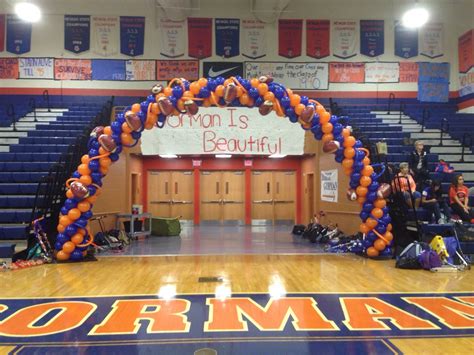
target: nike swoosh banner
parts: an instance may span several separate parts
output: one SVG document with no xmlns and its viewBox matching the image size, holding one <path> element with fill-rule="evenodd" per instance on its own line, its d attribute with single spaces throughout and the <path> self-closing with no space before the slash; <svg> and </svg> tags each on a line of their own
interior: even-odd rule
<svg viewBox="0 0 474 355">
<path fill-rule="evenodd" d="M 241 34 L 242 44 L 242 55 L 248 58 L 253 59 L 257 59 L 266 56 L 265 24 L 257 20 L 247 20 L 243 19 L 242 22 Z"/>
<path fill-rule="evenodd" d="M 227 58 L 233 57 L 239 55 L 240 51 L 239 45 L 240 31 L 240 19 L 233 19 L 215 18 L 215 35 L 216 51 L 216 55 Z"/>
<path fill-rule="evenodd" d="M 160 19 L 161 41 L 160 55 L 170 58 L 177 58 L 183 56 L 185 51 L 185 21 L 174 21 L 167 19 Z"/>
<path fill-rule="evenodd" d="M 133 57 L 140 56 L 144 54 L 144 47 L 145 25 L 145 17 L 120 16 L 120 41 L 121 45 L 120 50 L 122 54 Z"/>
<path fill-rule="evenodd" d="M 403 26 L 396 20 L 394 29 L 395 41 L 395 55 L 399 57 L 405 58 L 409 58 L 414 57 L 418 55 L 418 29 L 410 29 Z"/>
<path fill-rule="evenodd" d="M 0 52 L 4 51 L 4 47 L 5 29 L 5 16 L 4 14 L 0 14 Z"/>
<path fill-rule="evenodd" d="M 86 15 L 64 15 L 64 47 L 66 50 L 77 54 L 82 52 L 90 50 L 90 16 Z"/>
<path fill-rule="evenodd" d="M 25 22 L 19 18 L 15 15 L 8 14 L 7 17 L 7 51 L 14 54 L 23 54 L 29 52 L 31 47 L 31 43 L 32 23 Z"/>
<path fill-rule="evenodd" d="M 299 19 L 280 19 L 278 26 L 279 29 L 278 34 L 278 39 L 279 45 L 278 54 L 283 57 L 288 58 L 293 58 L 301 56 L 302 46 L 302 34 L 303 20 Z"/>
<path fill-rule="evenodd" d="M 357 39 L 358 21 L 354 20 L 336 20 L 332 22 L 332 32 L 331 37 L 333 56 L 343 59 L 347 59 L 352 57 L 356 55 L 357 45 Z"/>
<path fill-rule="evenodd" d="M 91 45 L 93 52 L 97 54 L 105 57 L 114 55 L 118 54 L 119 34 L 119 20 L 117 16 L 93 16 L 91 26 Z"/>
<path fill-rule="evenodd" d="M 203 59 L 212 56 L 212 18 L 188 18 L 188 56 L 199 59 Z"/>
<path fill-rule="evenodd" d="M 420 31 L 420 54 L 430 58 L 436 58 L 444 55 L 443 44 L 443 23 L 427 23 Z"/>
<path fill-rule="evenodd" d="M 320 59 L 326 57 L 330 55 L 329 43 L 330 43 L 330 20 L 306 20 L 306 55 L 313 58 Z"/>
<path fill-rule="evenodd" d="M 222 62 L 203 62 L 203 77 L 214 78 L 220 76 L 227 78 L 231 76 L 243 76 L 243 62 L 226 62 L 220 61 Z"/>
<path fill-rule="evenodd" d="M 384 20 L 360 20 L 360 53 L 366 56 L 371 57 L 375 57 L 384 54 Z"/>
</svg>

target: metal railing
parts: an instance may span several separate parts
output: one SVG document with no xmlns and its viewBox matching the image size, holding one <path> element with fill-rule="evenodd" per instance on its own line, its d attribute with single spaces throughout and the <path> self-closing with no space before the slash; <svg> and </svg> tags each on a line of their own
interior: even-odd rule
<svg viewBox="0 0 474 355">
<path fill-rule="evenodd" d="M 467 132 L 465 133 L 464 134 L 462 140 L 462 150 L 460 162 L 464 162 L 465 151 L 466 147 L 470 147 L 473 145 L 473 141 L 472 134 Z M 469 139 L 469 145 L 466 143 L 468 137 Z"/>
<path fill-rule="evenodd" d="M 402 122 L 402 116 L 404 115 L 405 109 L 405 105 L 404 103 L 400 103 L 399 108 L 399 123 L 401 126 Z"/>
<path fill-rule="evenodd" d="M 6 112 L 7 115 L 10 119 L 12 123 L 13 129 L 13 131 L 17 132 L 16 123 L 16 119 L 15 108 L 13 104 L 9 104 L 7 107 Z"/>
<path fill-rule="evenodd" d="M 46 102 L 47 108 L 49 113 L 50 111 L 51 113 L 50 100 L 49 96 L 49 92 L 48 90 L 44 90 L 42 96 L 43 94 L 43 100 L 47 101 Z"/>
<path fill-rule="evenodd" d="M 443 118 L 441 121 L 440 130 L 440 146 L 443 146 L 443 134 L 445 133 L 449 133 L 449 129 L 450 127 L 449 122 L 447 118 Z M 445 128 L 446 126 L 446 130 L 444 130 Z"/>
<path fill-rule="evenodd" d="M 34 118 L 34 122 L 38 122 L 37 118 L 36 107 L 36 102 L 35 98 L 31 97 L 29 101 L 29 104 L 28 104 L 33 113 Z"/>
<path fill-rule="evenodd" d="M 387 114 L 390 114 L 391 112 L 391 107 L 392 103 L 395 99 L 395 95 L 394 93 L 390 93 L 389 96 L 388 103 L 388 107 Z"/>
<path fill-rule="evenodd" d="M 425 107 L 426 108 L 423 108 L 421 124 L 421 129 L 420 133 L 424 133 L 424 132 L 426 121 L 430 119 L 431 115 L 431 111 L 429 110 Z"/>
</svg>

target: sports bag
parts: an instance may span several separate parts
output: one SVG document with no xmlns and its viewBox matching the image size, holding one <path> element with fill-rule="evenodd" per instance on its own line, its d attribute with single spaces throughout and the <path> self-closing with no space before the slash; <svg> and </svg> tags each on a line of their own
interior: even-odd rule
<svg viewBox="0 0 474 355">
<path fill-rule="evenodd" d="M 407 269 L 421 269 L 422 267 L 420 263 L 419 258 L 420 254 L 425 250 L 430 250 L 429 245 L 423 242 L 412 242 L 401 252 L 397 259 L 396 264 L 396 268 Z"/>
</svg>

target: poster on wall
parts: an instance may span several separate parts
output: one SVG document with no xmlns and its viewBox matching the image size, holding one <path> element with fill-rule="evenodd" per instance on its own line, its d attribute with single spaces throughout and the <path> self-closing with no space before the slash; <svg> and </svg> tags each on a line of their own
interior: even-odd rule
<svg viewBox="0 0 474 355">
<path fill-rule="evenodd" d="M 459 76 L 460 87 L 459 92 L 459 96 L 461 97 L 472 94 L 474 93 L 474 68 L 470 68 L 472 69 L 469 72 L 465 73 L 460 73 Z"/>
<path fill-rule="evenodd" d="M 26 53 L 30 51 L 31 45 L 32 23 L 25 22 L 17 17 L 16 15 L 8 14 L 7 17 L 7 42 L 6 46 L 8 52 L 15 54 L 22 54 Z"/>
<path fill-rule="evenodd" d="M 145 17 L 121 16 L 120 19 L 120 52 L 125 55 L 133 57 L 143 55 L 144 53 L 145 20 Z"/>
<path fill-rule="evenodd" d="M 416 62 L 400 62 L 399 65 L 399 72 L 400 82 L 408 83 L 413 82 L 411 83 L 418 82 L 418 63 Z"/>
<path fill-rule="evenodd" d="M 474 30 L 469 30 L 458 38 L 458 47 L 459 73 L 467 73 L 474 65 Z"/>
<path fill-rule="evenodd" d="M 333 170 L 324 170 L 326 171 L 321 170 L 320 174 L 321 180 L 321 200 L 324 201 L 338 203 L 338 169 Z"/>
<path fill-rule="evenodd" d="M 291 59 L 296 57 L 301 56 L 302 44 L 302 38 L 303 20 L 299 19 L 280 19 L 278 23 L 278 54 L 283 57 Z"/>
<path fill-rule="evenodd" d="M 161 81 L 166 81 L 170 80 L 174 78 L 185 78 L 191 81 L 199 79 L 199 61 L 195 60 L 157 60 L 156 63 L 156 80 Z"/>
<path fill-rule="evenodd" d="M 5 14 L 0 14 L 0 52 L 4 51 L 5 27 Z"/>
<path fill-rule="evenodd" d="M 413 29 L 407 28 L 397 21 L 395 21 L 394 35 L 395 37 L 395 55 L 399 57 L 407 59 L 414 57 L 418 55 L 418 29 Z"/>
<path fill-rule="evenodd" d="M 114 55 L 118 54 L 119 34 L 118 17 L 114 16 L 92 16 L 91 33 L 91 45 L 93 52 L 97 54 L 105 57 Z"/>
<path fill-rule="evenodd" d="M 92 61 L 89 59 L 55 59 L 54 64 L 54 80 L 92 80 Z"/>
<path fill-rule="evenodd" d="M 384 54 L 384 20 L 360 20 L 360 54 L 370 57 L 376 57 Z"/>
<path fill-rule="evenodd" d="M 233 76 L 244 76 L 243 69 L 244 64 L 241 62 L 226 62 L 220 61 L 222 62 L 203 62 L 203 76 L 209 78 L 215 78 L 219 76 L 226 78 Z"/>
<path fill-rule="evenodd" d="M 188 26 L 188 56 L 193 58 L 202 59 L 212 56 L 212 18 L 187 18 Z"/>
<path fill-rule="evenodd" d="M 423 26 L 420 31 L 420 54 L 430 58 L 435 58 L 440 57 L 444 55 L 444 46 L 443 23 L 428 23 Z"/>
<path fill-rule="evenodd" d="M 332 83 L 363 83 L 365 79 L 365 64 L 363 63 L 351 62 L 353 63 L 341 62 L 331 62 L 330 64 L 329 81 Z"/>
<path fill-rule="evenodd" d="M 240 19 L 235 19 L 215 18 L 215 33 L 216 55 L 221 57 L 228 58 L 233 57 L 239 55 L 240 51 L 239 45 L 240 31 Z"/>
<path fill-rule="evenodd" d="M 65 50 L 78 54 L 90 49 L 90 16 L 86 15 L 64 15 L 64 46 Z"/>
<path fill-rule="evenodd" d="M 18 59 L 16 58 L 0 58 L 0 79 L 18 79 L 19 71 Z"/>
<path fill-rule="evenodd" d="M 331 39 L 333 55 L 336 57 L 343 59 L 347 59 L 352 57 L 356 55 L 357 47 L 357 39 L 358 21 L 354 20 L 336 20 L 332 22 L 332 30 Z"/>
<path fill-rule="evenodd" d="M 184 56 L 185 48 L 185 21 L 174 21 L 169 19 L 161 18 L 159 22 L 161 37 L 161 43 L 160 54 L 165 57 L 172 58 L 176 58 Z"/>
<path fill-rule="evenodd" d="M 365 83 L 399 83 L 399 63 L 381 62 L 372 62 L 370 63 L 365 63 Z"/>
<path fill-rule="evenodd" d="M 329 67 L 328 63 L 282 62 L 245 62 L 245 77 L 248 79 L 265 75 L 270 75 L 276 81 L 292 89 L 319 90 L 327 90 L 329 85 Z"/>
<path fill-rule="evenodd" d="M 126 69 L 124 60 L 116 60 L 96 59 L 92 59 L 92 80 L 99 80 L 120 81 L 124 81 Z"/>
<path fill-rule="evenodd" d="M 242 55 L 248 58 L 253 59 L 263 58 L 266 54 L 266 47 L 265 24 L 257 20 L 249 19 L 243 19 L 241 29 L 241 47 Z"/>
<path fill-rule="evenodd" d="M 156 64 L 154 60 L 127 60 L 125 64 L 126 72 L 126 76 L 125 80 L 130 81 L 156 81 Z"/>
<path fill-rule="evenodd" d="M 207 108 L 201 107 L 196 115 L 192 116 L 185 114 L 177 116 L 170 116 L 166 121 L 164 129 L 154 129 L 143 132 L 141 140 L 141 147 L 143 155 L 171 154 L 220 154 L 224 153 L 240 155 L 250 154 L 255 155 L 267 155 L 276 154 L 301 155 L 304 151 L 305 132 L 297 125 L 292 124 L 289 120 L 281 120 L 274 111 L 263 119 L 259 114 L 257 108 L 225 107 L 226 108 L 211 107 Z"/>
<path fill-rule="evenodd" d="M 329 43 L 330 43 L 330 20 L 306 20 L 306 55 L 313 58 L 320 59 L 326 57 L 330 55 Z"/>
<path fill-rule="evenodd" d="M 54 58 L 19 58 L 19 79 L 54 79 Z"/>
<path fill-rule="evenodd" d="M 422 102 L 448 102 L 449 96 L 449 63 L 430 63 L 422 62 L 418 63 L 419 67 L 418 94 L 418 100 Z"/>
</svg>

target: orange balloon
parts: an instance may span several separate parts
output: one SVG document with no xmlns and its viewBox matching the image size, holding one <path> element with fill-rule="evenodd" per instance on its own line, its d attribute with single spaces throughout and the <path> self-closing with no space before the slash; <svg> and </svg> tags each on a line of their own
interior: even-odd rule
<svg viewBox="0 0 474 355">
<path fill-rule="evenodd" d="M 382 209 L 375 207 L 377 208 L 372 209 L 371 213 L 372 215 L 373 216 L 378 219 L 382 217 L 383 216 L 383 212 Z"/>
<path fill-rule="evenodd" d="M 73 209 L 69 210 L 67 217 L 71 220 L 74 221 L 81 217 L 81 211 L 77 208 L 71 208 Z"/>
<path fill-rule="evenodd" d="M 369 247 L 366 252 L 367 254 L 367 256 L 372 257 L 377 257 L 379 255 L 379 251 L 373 247 Z"/>
<path fill-rule="evenodd" d="M 200 87 L 204 87 L 207 86 L 208 80 L 205 78 L 200 78 L 198 81 L 198 82 L 200 86 Z"/>
<path fill-rule="evenodd" d="M 131 110 L 135 113 L 136 113 L 140 112 L 141 108 L 140 104 L 136 103 L 132 105 Z"/>
<path fill-rule="evenodd" d="M 86 154 L 82 156 L 81 159 L 81 163 L 86 164 L 90 163 L 89 162 L 89 158 L 90 159 L 89 155 Z"/>
<path fill-rule="evenodd" d="M 86 230 L 83 228 L 78 228 L 77 233 L 78 234 L 82 235 L 80 236 L 85 236 L 86 234 Z"/>
<path fill-rule="evenodd" d="M 269 92 L 265 93 L 264 98 L 263 96 L 264 100 L 274 101 L 275 100 L 275 96 L 271 91 L 267 91 Z M 295 111 L 296 113 L 296 110 Z"/>
<path fill-rule="evenodd" d="M 294 107 L 296 107 L 299 103 L 300 105 L 301 99 L 300 95 L 296 94 L 292 94 L 290 97 L 290 105 Z"/>
<path fill-rule="evenodd" d="M 383 235 L 387 242 L 391 242 L 393 239 L 393 234 L 389 231 L 388 231 Z"/>
<path fill-rule="evenodd" d="M 386 205 L 386 203 L 385 199 L 376 199 L 374 203 L 374 207 L 380 208 L 381 209 L 385 207 Z"/>
<path fill-rule="evenodd" d="M 215 94 L 219 97 L 222 97 L 224 94 L 224 89 L 225 89 L 223 85 L 218 85 L 215 90 Z"/>
<path fill-rule="evenodd" d="M 347 148 L 349 147 L 353 147 L 355 145 L 355 141 L 356 141 L 354 137 L 352 136 L 347 136 L 349 137 L 345 137 L 344 141 L 343 146 Z"/>
<path fill-rule="evenodd" d="M 306 106 L 300 103 L 301 104 L 296 105 L 294 109 L 294 110 L 297 115 L 301 115 L 301 114 L 305 108 Z M 325 133 L 329 133 L 331 132 L 326 132 L 322 131 Z"/>
<path fill-rule="evenodd" d="M 264 95 L 268 92 L 268 85 L 265 83 L 260 83 L 257 88 L 259 93 L 259 95 L 263 96 Z"/>
<path fill-rule="evenodd" d="M 348 128 L 344 128 L 342 131 L 341 135 L 345 138 L 349 137 L 351 133 L 351 132 Z"/>
<path fill-rule="evenodd" d="M 59 220 L 59 224 L 65 227 L 66 227 L 72 223 L 71 219 L 67 216 L 61 216 Z"/>
<path fill-rule="evenodd" d="M 110 126 L 106 126 L 105 128 L 104 126 L 104 134 L 111 136 L 112 135 L 112 131 Z"/>
<path fill-rule="evenodd" d="M 364 234 L 367 234 L 370 230 L 366 224 L 365 223 L 361 223 L 359 227 L 359 231 Z"/>
<path fill-rule="evenodd" d="M 70 189 L 69 188 L 66 192 L 66 197 L 70 199 L 71 199 L 75 196 L 74 195 Z"/>
<path fill-rule="evenodd" d="M 325 109 L 324 106 L 317 104 L 316 107 L 316 113 L 320 116 L 327 111 Z"/>
<path fill-rule="evenodd" d="M 59 225 L 58 223 L 57 228 L 58 233 L 62 233 L 64 232 L 66 227 L 64 225 L 60 224 Z"/>
<path fill-rule="evenodd" d="M 91 204 L 86 201 L 80 201 L 77 206 L 77 209 L 81 212 L 87 212 L 90 208 L 91 206 L 89 205 Z"/>
<path fill-rule="evenodd" d="M 343 169 L 344 175 L 349 176 L 352 174 L 352 168 L 348 168 L 350 169 Z"/>
<path fill-rule="evenodd" d="M 366 197 L 363 197 L 361 196 L 357 198 L 357 202 L 362 205 L 362 204 L 366 202 Z"/>
<path fill-rule="evenodd" d="M 99 170 L 104 176 L 107 175 L 107 174 L 109 170 L 109 168 L 107 167 L 101 166 L 99 169 Z"/>
<path fill-rule="evenodd" d="M 195 81 L 191 83 L 189 87 L 190 92 L 194 95 L 197 95 L 199 92 L 201 87 L 197 81 Z"/>
<path fill-rule="evenodd" d="M 370 230 L 376 227 L 378 223 L 378 221 L 374 219 L 369 217 L 366 221 L 367 222 L 365 222 L 367 226 L 368 226 Z"/>
<path fill-rule="evenodd" d="M 157 115 L 161 112 L 160 111 L 159 107 L 157 103 L 153 103 L 151 108 L 151 112 L 156 115 Z M 189 92 L 190 95 L 193 95 L 188 91 L 186 92 L 185 93 Z M 183 95 L 184 97 L 184 94 Z"/>
<path fill-rule="evenodd" d="M 99 161 L 100 166 L 104 167 L 108 167 L 110 166 L 112 162 L 110 158 L 108 157 L 102 157 L 104 158 L 100 158 Z"/>
<path fill-rule="evenodd" d="M 385 242 L 381 239 L 380 238 L 376 240 L 375 240 L 374 244 L 374 248 L 379 251 L 383 251 L 384 250 L 386 246 Z"/>
<path fill-rule="evenodd" d="M 211 105 L 211 101 L 207 98 L 203 100 L 203 102 L 202 106 L 205 107 L 210 107 Z"/>
<path fill-rule="evenodd" d="M 75 244 L 76 245 L 81 244 L 83 242 L 84 238 L 85 237 L 78 233 L 77 233 L 72 237 L 71 238 L 71 242 Z"/>
<path fill-rule="evenodd" d="M 325 111 L 319 115 L 320 117 L 320 123 L 321 125 L 325 123 L 328 123 L 331 117 L 330 113 Z"/>
<path fill-rule="evenodd" d="M 356 189 L 356 194 L 360 197 L 365 197 L 367 195 L 368 191 L 368 189 L 367 188 L 362 186 L 358 186 Z"/>
<path fill-rule="evenodd" d="M 70 254 L 73 250 L 74 252 L 75 247 L 76 247 L 74 243 L 70 241 L 63 243 L 62 249 L 65 253 Z"/>
<path fill-rule="evenodd" d="M 364 157 L 362 161 L 363 164 L 366 165 L 370 165 L 371 161 L 370 158 L 366 157 Z"/>
<path fill-rule="evenodd" d="M 391 232 L 393 228 L 392 224 L 390 222 L 387 226 L 387 231 Z M 392 237 L 393 239 L 393 234 Z"/>
<path fill-rule="evenodd" d="M 170 87 L 165 87 L 163 90 L 164 95 L 167 96 L 171 96 L 172 94 L 172 88 Z"/>
<path fill-rule="evenodd" d="M 245 105 L 247 105 L 249 102 L 250 97 L 249 96 L 247 93 L 245 93 L 241 95 L 239 99 L 240 104 Z"/>
<path fill-rule="evenodd" d="M 367 187 L 372 183 L 372 179 L 370 177 L 366 176 L 362 176 L 360 179 L 360 185 L 366 187 Z"/>
<path fill-rule="evenodd" d="M 129 145 L 131 145 L 133 142 L 133 137 L 128 133 L 122 133 L 121 136 L 121 140 L 122 144 Z"/>
<path fill-rule="evenodd" d="M 342 161 L 342 165 L 344 169 L 352 168 L 352 167 L 354 163 L 353 159 L 352 159 L 347 158 Z"/>
<path fill-rule="evenodd" d="M 372 174 L 374 171 L 373 167 L 369 165 L 365 165 L 361 172 L 362 175 L 364 176 L 368 176 L 372 175 Z"/>
<path fill-rule="evenodd" d="M 334 137 L 332 133 L 325 133 L 327 134 L 323 134 L 322 141 L 324 143 L 331 141 L 335 140 L 334 139 Z"/>
<path fill-rule="evenodd" d="M 69 259 L 70 256 L 71 255 L 67 253 L 62 250 L 60 250 L 56 255 L 56 259 L 60 261 L 65 261 Z"/>
<path fill-rule="evenodd" d="M 321 128 L 322 132 L 325 133 L 331 133 L 333 130 L 333 125 L 329 122 L 325 123 L 321 126 Z"/>
<path fill-rule="evenodd" d="M 91 196 L 86 199 L 90 204 L 94 204 L 96 202 L 97 198 L 97 197 L 98 196 L 94 195 L 92 196 Z"/>
<path fill-rule="evenodd" d="M 354 148 L 349 147 L 349 148 L 344 149 L 344 157 L 350 159 L 351 159 L 355 156 L 356 152 Z"/>
<path fill-rule="evenodd" d="M 257 88 L 260 83 L 260 81 L 256 78 L 252 78 L 250 81 L 252 87 Z"/>
<path fill-rule="evenodd" d="M 102 147 L 100 147 L 99 150 L 99 155 L 103 155 L 109 152 L 107 151 Z"/>
<path fill-rule="evenodd" d="M 92 184 L 92 180 L 91 176 L 87 175 L 82 175 L 79 179 L 80 182 L 85 185 L 88 186 Z"/>
<path fill-rule="evenodd" d="M 91 170 L 89 169 L 88 165 L 84 164 L 80 164 L 77 169 L 78 173 L 82 175 L 89 175 L 91 174 Z"/>
<path fill-rule="evenodd" d="M 123 133 L 131 133 L 132 131 L 129 125 L 125 122 L 122 125 L 122 129 Z"/>
</svg>

